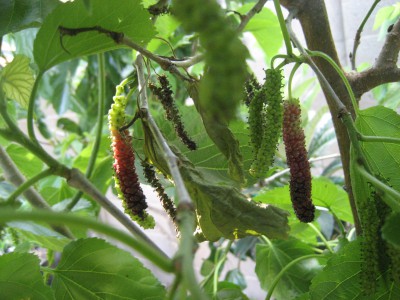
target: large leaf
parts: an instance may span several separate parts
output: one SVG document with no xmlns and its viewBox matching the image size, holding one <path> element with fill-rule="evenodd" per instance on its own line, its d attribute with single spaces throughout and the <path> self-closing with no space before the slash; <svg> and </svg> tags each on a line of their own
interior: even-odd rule
<svg viewBox="0 0 400 300">
<path fill-rule="evenodd" d="M 378 289 L 374 296 L 368 297 L 364 294 L 360 284 L 361 280 L 360 278 L 361 252 L 362 246 L 361 239 L 357 239 L 356 241 L 352 242 L 340 249 L 338 253 L 328 260 L 327 265 L 312 281 L 310 292 L 310 300 L 326 300 L 349 299 L 356 299 L 360 300 L 377 299 L 395 300 L 400 298 L 400 288 L 398 284 L 390 283 L 385 283 L 382 276 L 377 279 L 379 282 L 377 285 Z"/>
<path fill-rule="evenodd" d="M 269 244 L 258 244 L 256 247 L 256 273 L 263 289 L 268 290 L 271 284 L 276 277 L 285 266 L 296 258 L 315 253 L 312 247 L 295 239 L 271 241 Z M 300 262 L 288 269 L 280 280 L 274 291 L 273 296 L 277 299 L 291 299 L 308 291 L 312 279 L 322 268 L 317 259 L 307 259 Z"/>
<path fill-rule="evenodd" d="M 1 74 L 1 84 L 5 95 L 9 98 L 13 100 L 18 102 L 22 107 L 26 108 L 30 97 L 34 82 L 33 73 L 29 66 L 30 62 L 29 58 L 23 55 L 16 55 L 11 63 L 8 64 L 3 70 Z"/>
<path fill-rule="evenodd" d="M 353 218 L 351 213 L 351 209 L 349 205 L 348 197 L 345 191 L 327 179 L 322 177 L 320 178 L 313 178 L 312 183 L 312 195 L 313 203 L 317 206 L 325 207 L 335 214 L 339 219 L 353 223 Z M 285 207 L 291 206 L 289 186 L 286 186 L 262 192 L 253 199 L 256 201 L 278 205 L 280 204 L 285 205 Z"/>
<path fill-rule="evenodd" d="M 32 177 L 42 171 L 44 165 L 42 161 L 38 159 L 30 152 L 21 146 L 16 144 L 11 144 L 5 149 L 10 156 L 21 172 L 28 178 Z"/>
<path fill-rule="evenodd" d="M 124 33 L 125 36 L 142 46 L 146 45 L 155 34 L 154 28 L 151 22 L 149 13 L 144 9 L 139 0 L 121 0 L 117 3 L 112 1 L 104 0 L 99 0 L 91 2 L 91 9 L 89 13 L 86 8 L 83 0 L 76 0 L 76 1 L 63 4 L 58 6 L 45 20 L 38 34 L 34 44 L 34 54 L 35 60 L 42 72 L 61 62 L 77 57 L 120 48 L 111 38 L 97 32 L 88 32 L 80 34 L 76 36 L 63 36 L 63 45 L 70 53 L 61 48 L 59 26 L 70 28 L 76 28 L 100 26 L 108 30 Z"/>
<path fill-rule="evenodd" d="M 41 246 L 57 251 L 61 252 L 65 245 L 67 245 L 70 241 L 70 240 L 58 233 L 46 227 L 39 225 L 35 223 L 25 222 L 10 222 L 6 225 L 15 229 L 24 236 L 26 240 L 33 242 Z"/>
<path fill-rule="evenodd" d="M 199 114 L 194 106 L 184 106 L 179 108 L 182 115 L 182 120 L 189 135 L 197 143 L 197 149 L 191 152 L 177 137 L 172 125 L 166 121 L 163 113 L 152 112 L 159 127 L 170 144 L 175 146 L 195 165 L 197 169 L 206 171 L 218 177 L 222 180 L 228 182 L 233 181 L 228 175 L 229 164 L 227 159 L 210 137 L 208 135 Z M 246 123 L 240 120 L 236 120 L 231 122 L 229 126 L 226 130 L 230 129 L 230 135 L 233 135 L 233 142 L 239 141 L 239 151 L 243 158 L 243 168 L 245 171 L 245 177 L 248 185 L 254 183 L 254 178 L 248 173 L 252 160 L 252 151 L 249 145 L 249 138 L 248 129 Z M 139 122 L 135 125 L 134 140 L 135 150 L 142 154 L 143 141 L 144 135 L 143 131 Z M 226 137 L 227 142 L 230 137 Z M 234 144 L 230 147 L 234 148 Z"/>
<path fill-rule="evenodd" d="M 249 32 L 253 34 L 259 44 L 266 55 L 267 59 L 269 59 L 277 53 L 282 45 L 283 37 L 281 33 L 280 26 L 278 20 L 276 16 L 272 11 L 267 8 L 264 8 L 251 19 L 244 29 L 245 32 Z M 243 6 L 237 10 L 240 13 L 246 14 L 254 5 L 252 2 Z"/>
<path fill-rule="evenodd" d="M 1 9 L 0 12 L 0 37 L 10 32 L 15 32 L 28 27 L 37 26 L 41 23 L 45 16 L 59 4 L 58 0 L 4 0 L 0 2 Z"/>
<path fill-rule="evenodd" d="M 251 235 L 265 235 L 272 238 L 282 238 L 287 237 L 287 233 L 289 229 L 287 222 L 287 212 L 271 205 L 263 207 L 258 205 L 251 201 L 244 195 L 240 191 L 233 182 L 228 182 L 222 177 L 210 172 L 196 168 L 176 147 L 171 147 L 179 159 L 179 168 L 186 187 L 196 207 L 197 223 L 198 227 L 197 236 L 199 240 L 204 240 L 215 241 L 223 237 L 230 239 L 236 239 Z M 166 176 L 170 176 L 168 166 L 162 151 L 156 143 L 146 122 L 142 122 L 145 135 L 145 154 L 158 169 L 163 172 Z"/>
<path fill-rule="evenodd" d="M 59 264 L 55 270 L 55 275 L 53 284 L 53 288 L 55 292 L 56 299 L 88 299 L 153 299 L 165 299 L 165 289 L 152 274 L 148 269 L 144 268 L 142 264 L 128 253 L 111 245 L 100 239 L 90 238 L 92 239 L 82 239 L 72 242 L 65 247 Z"/>
<path fill-rule="evenodd" d="M 11 300 L 29 299 L 32 300 L 41 300 L 54 299 L 51 289 L 47 286 L 44 285 L 42 276 L 39 269 L 40 262 L 38 257 L 32 254 L 22 253 L 11 253 L 0 256 L 0 284 L 1 298 Z"/>
<path fill-rule="evenodd" d="M 366 158 L 374 173 L 387 180 L 390 185 L 395 189 L 400 191 L 400 144 L 375 142 L 363 142 L 362 147 Z M 362 134 L 370 136 L 376 136 L 400 138 L 400 115 L 388 108 L 381 106 L 375 106 L 364 110 L 360 111 L 355 122 L 355 126 Z"/>
</svg>

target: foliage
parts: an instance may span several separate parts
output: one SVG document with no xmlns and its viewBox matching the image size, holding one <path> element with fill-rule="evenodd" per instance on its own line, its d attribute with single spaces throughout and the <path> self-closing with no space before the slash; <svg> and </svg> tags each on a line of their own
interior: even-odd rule
<svg viewBox="0 0 400 300">
<path fill-rule="evenodd" d="M 398 113 L 398 74 L 388 66 L 374 66 L 362 72 L 345 73 L 336 59 L 324 53 L 335 53 L 334 46 L 320 39 L 312 41 L 321 52 L 307 50 L 291 27 L 293 17 L 304 18 L 302 24 L 315 20 L 328 24 L 324 10 L 295 12 L 290 1 L 281 1 L 290 12 L 285 24 L 279 0 L 273 0 L 275 11 L 268 8 L 263 0 L 204 1 L 124 0 L 119 2 L 78 0 L 64 3 L 55 0 L 15 1 L 4 3 L 0 15 L 0 222 L 1 226 L 0 289 L 6 299 L 248 299 L 251 287 L 241 262 L 252 261 L 261 288 L 267 292 L 266 299 L 394 299 L 400 298 L 400 242 L 398 238 L 400 202 L 400 117 Z M 147 214 L 141 184 L 153 185 L 177 230 L 178 249 L 171 259 L 137 226 L 136 222 L 147 228 L 161 222 Z M 399 34 L 399 8 L 398 4 L 379 9 L 374 25 L 383 40 L 393 32 Z M 250 35 L 269 68 L 261 85 L 253 75 L 261 70 L 250 69 L 248 62 L 255 51 L 245 41 Z M 360 84 L 371 88 L 378 105 L 361 110 L 355 98 Z M 193 263 L 198 242 L 208 242 L 210 253 L 201 266 L 202 282 L 198 281 Z M 129 233 L 97 221 L 100 209 L 108 210 Z M 174 279 L 172 285 L 164 286 L 152 271 L 155 267 L 172 274 Z M 333 158 L 331 143 L 336 137 L 341 155 L 320 169 L 317 161 Z M 131 219 L 107 198 L 117 196 L 135 203 L 126 203 Z M 315 219 L 308 217 L 298 221 L 298 204 L 305 200 Z M 322 86 L 328 104 L 316 113 L 313 109 Z M 382 81 L 360 82 L 372 69 Z M 307 40 L 313 38 L 311 32 L 325 27 L 313 24 L 305 32 Z M 132 250 L 131 254 L 103 240 L 111 239 Z M 152 268 L 145 268 L 136 256 L 146 257 Z M 282 103 L 293 108 L 282 118 Z M 105 239 L 93 238 L 88 228 L 103 235 Z M 316 72 L 320 87 L 310 72 Z M 235 260 L 236 266 L 226 263 Z"/>
</svg>

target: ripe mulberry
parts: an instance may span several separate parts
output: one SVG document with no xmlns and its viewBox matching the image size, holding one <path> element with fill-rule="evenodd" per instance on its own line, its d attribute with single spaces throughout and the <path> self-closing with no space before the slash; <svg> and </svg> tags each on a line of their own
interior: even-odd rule
<svg viewBox="0 0 400 300">
<path fill-rule="evenodd" d="M 127 129 L 121 132 L 119 129 L 125 125 L 125 117 L 126 97 L 120 95 L 123 91 L 123 86 L 117 86 L 117 92 L 108 115 L 109 123 L 109 128 L 111 135 L 111 144 L 114 160 L 113 166 L 115 173 L 114 177 L 119 198 L 123 201 L 123 205 L 126 213 L 130 215 L 132 219 L 144 228 L 153 228 L 155 224 L 154 220 L 145 210 L 147 207 L 146 198 L 140 185 L 136 171 L 135 162 L 135 157 L 132 145 L 132 138 Z"/>
<path fill-rule="evenodd" d="M 290 169 L 290 192 L 292 204 L 297 217 L 302 222 L 312 222 L 314 219 L 315 207 L 312 202 L 311 197 L 311 176 L 310 165 L 307 157 L 308 155 L 305 145 L 305 137 L 303 129 L 301 127 L 301 110 L 298 100 L 293 99 L 284 102 L 283 129 L 283 138 L 287 158 L 287 162 Z"/>
</svg>

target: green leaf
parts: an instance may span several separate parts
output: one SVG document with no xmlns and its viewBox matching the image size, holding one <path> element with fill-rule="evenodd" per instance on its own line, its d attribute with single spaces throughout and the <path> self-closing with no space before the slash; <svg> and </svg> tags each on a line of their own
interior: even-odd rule
<svg viewBox="0 0 400 300">
<path fill-rule="evenodd" d="M 42 246 L 46 248 L 61 252 L 64 247 L 71 241 L 60 234 L 48 228 L 38 224 L 31 222 L 10 222 L 6 224 L 13 228 L 17 229 L 18 232 L 23 235 L 26 240 L 33 242 L 38 245 Z"/>
<path fill-rule="evenodd" d="M 162 15 L 157 17 L 155 25 L 158 35 L 156 36 L 166 39 L 168 42 L 168 39 L 178 27 L 180 23 L 176 19 L 169 15 Z M 159 49 L 161 47 L 166 50 L 161 52 L 157 51 L 157 54 L 164 55 L 170 55 L 171 51 L 170 47 L 166 43 L 166 42 L 161 40 L 157 38 L 153 38 L 148 45 L 147 49 L 153 52 Z"/>
<path fill-rule="evenodd" d="M 189 89 L 189 93 L 195 104 L 197 110 L 201 116 L 205 130 L 210 138 L 227 160 L 228 165 L 228 173 L 231 179 L 243 184 L 245 180 L 243 164 L 243 157 L 240 150 L 240 146 L 239 142 L 230 129 L 226 120 L 220 116 L 212 113 L 200 100 L 197 85 L 191 85 Z"/>
<path fill-rule="evenodd" d="M 82 131 L 80 127 L 77 123 L 72 120 L 68 118 L 61 118 L 57 120 L 57 127 L 68 132 L 74 133 L 78 135 L 83 135 Z"/>
<path fill-rule="evenodd" d="M 394 213 L 387 218 L 382 229 L 382 236 L 387 242 L 391 244 L 395 247 L 399 249 L 400 249 L 400 234 L 399 236 L 400 228 L 400 213 L 396 212 L 398 213 Z"/>
<path fill-rule="evenodd" d="M 75 0 L 58 6 L 45 20 L 37 35 L 34 45 L 34 54 L 35 60 L 42 72 L 59 63 L 74 58 L 124 47 L 116 44 L 111 38 L 97 32 L 88 32 L 79 34 L 75 36 L 64 36 L 62 40 L 64 46 L 71 54 L 62 49 L 60 42 L 60 37 L 59 26 L 70 28 L 77 28 L 99 26 L 112 31 L 121 32 L 134 42 L 144 47 L 156 33 L 151 22 L 149 13 L 143 7 L 140 0 L 121 0 L 117 3 L 106 0 L 99 0 L 91 2 L 91 11 L 88 13 L 83 0 Z"/>
<path fill-rule="evenodd" d="M 257 244 L 256 249 L 256 273 L 263 289 L 268 290 L 271 284 L 276 277 L 285 266 L 297 258 L 314 253 L 313 248 L 306 244 L 295 239 L 270 241 L 268 244 Z M 308 291 L 312 279 L 322 268 L 317 259 L 307 259 L 300 262 L 288 269 L 279 281 L 274 291 L 273 296 L 277 299 L 291 299 Z"/>
<path fill-rule="evenodd" d="M 339 219 L 353 224 L 354 222 L 349 202 L 348 195 L 343 188 L 336 185 L 328 179 L 323 177 L 313 179 L 312 184 L 312 193 L 313 201 L 315 205 L 320 206 L 327 208 L 330 212 L 334 213 Z"/>
<path fill-rule="evenodd" d="M 62 299 L 66 300 L 71 299 L 141 299 L 165 299 L 166 293 L 164 288 L 148 269 L 144 268 L 142 264 L 128 253 L 111 245 L 100 239 L 92 238 L 88 239 L 82 239 L 72 242 L 64 248 L 60 262 L 55 271 L 53 286 L 55 293 L 56 299 Z"/>
<path fill-rule="evenodd" d="M 227 159 L 214 142 L 208 135 L 199 114 L 194 106 L 183 106 L 179 108 L 182 116 L 182 120 L 186 130 L 196 143 L 198 147 L 195 151 L 190 151 L 177 137 L 170 122 L 165 122 L 165 118 L 163 113 L 152 111 L 155 116 L 156 121 L 159 127 L 170 144 L 176 146 L 196 167 L 199 170 L 208 172 L 219 178 L 220 181 L 228 182 L 237 185 L 228 174 L 229 168 L 229 164 Z M 239 152 L 243 158 L 243 169 L 249 170 L 252 160 L 252 150 L 249 144 L 249 137 L 247 124 L 240 120 L 235 120 L 231 122 L 226 130 L 230 130 L 230 134 L 223 138 L 228 142 L 233 137 L 233 143 L 239 142 Z M 142 154 L 144 133 L 138 121 L 134 128 L 134 134 L 135 138 L 133 142 L 135 150 L 141 155 Z M 254 178 L 246 171 L 244 174 L 247 181 L 247 185 L 251 185 L 255 182 Z M 235 144 L 230 146 L 234 152 Z"/>
<path fill-rule="evenodd" d="M 28 178 L 35 176 L 37 174 L 43 170 L 44 163 L 31 153 L 23 147 L 19 145 L 15 144 L 10 144 L 6 149 L 7 152 L 22 173 Z"/>
<path fill-rule="evenodd" d="M 43 185 L 43 188 L 39 191 L 42 195 L 50 205 L 54 205 L 66 199 L 72 198 L 75 192 L 74 189 L 69 186 L 65 181 L 61 181 L 61 183 L 60 183 L 55 186 L 53 186 Z"/>
<path fill-rule="evenodd" d="M 370 299 L 381 299 L 394 300 L 400 298 L 400 286 L 393 283 L 384 284 L 383 276 L 379 277 L 378 289 L 375 295 L 369 298 L 365 296 L 360 284 L 361 280 L 359 276 L 361 271 L 360 269 L 361 261 L 361 248 L 362 250 L 361 237 L 340 249 L 332 258 L 328 260 L 326 267 L 312 280 L 310 291 L 310 300 L 326 300 L 349 299 L 367 300 Z"/>
<path fill-rule="evenodd" d="M 240 287 L 237 285 L 231 282 L 225 281 L 220 281 L 222 282 L 218 282 L 217 291 L 217 293 L 215 299 L 218 300 L 248 300 L 248 297 L 242 292 Z"/>
<path fill-rule="evenodd" d="M 276 55 L 282 45 L 283 38 L 278 20 L 275 14 L 268 8 L 264 8 L 251 19 L 244 29 L 245 32 L 249 32 L 253 34 L 259 44 L 266 55 L 267 60 L 271 58 Z M 254 5 L 252 2 L 241 7 L 237 11 L 240 13 L 246 14 Z"/>
<path fill-rule="evenodd" d="M 241 269 L 235 268 L 237 269 L 233 269 L 227 272 L 225 279 L 226 281 L 231 282 L 235 284 L 241 288 L 241 289 L 245 289 L 247 286 L 246 280 L 243 274 L 240 270 Z"/>
<path fill-rule="evenodd" d="M 32 254 L 22 253 L 10 253 L 0 256 L 0 284 L 1 298 L 11 300 L 29 299 L 32 300 L 41 300 L 54 299 L 51 289 L 47 286 L 44 285 L 42 276 L 39 268 L 40 262 L 38 257 Z"/>
<path fill-rule="evenodd" d="M 9 0 L 5 1 L 1 1 L 0 20 L 0 36 L 4 35 L 11 32 L 15 32 L 29 27 L 39 26 L 42 21 L 47 14 L 51 11 L 59 4 L 59 0 Z"/>
<path fill-rule="evenodd" d="M 362 147 L 366 159 L 372 170 L 372 172 L 385 180 L 395 189 L 400 191 L 400 162 L 400 144 L 376 142 L 363 142 Z M 355 125 L 359 132 L 365 135 L 372 136 L 376 136 L 400 138 L 400 115 L 388 108 L 381 106 L 376 106 L 360 111 L 355 121 Z"/>
<path fill-rule="evenodd" d="M 1 74 L 1 84 L 5 95 L 9 98 L 18 102 L 23 108 L 27 108 L 29 100 L 34 83 L 34 78 L 33 73 L 29 66 L 30 62 L 29 58 L 23 55 L 16 55 L 11 63 L 7 64 L 4 68 Z"/>
<path fill-rule="evenodd" d="M 391 15 L 395 8 L 394 6 L 386 6 L 379 9 L 375 17 L 375 19 L 373 27 L 374 30 L 378 29 Z"/>
<path fill-rule="evenodd" d="M 251 235 L 257 236 L 262 234 L 272 238 L 285 238 L 289 229 L 287 222 L 287 212 L 271 205 L 267 206 L 260 206 L 251 201 L 244 195 L 240 191 L 232 181 L 228 182 L 216 174 L 196 167 L 175 147 L 171 146 L 178 158 L 180 171 L 186 187 L 196 207 L 197 222 L 198 228 L 196 235 L 199 240 L 203 240 L 216 241 L 222 237 L 229 239 L 236 239 Z M 145 135 L 145 154 L 157 168 L 167 176 L 170 177 L 168 166 L 162 151 L 157 145 L 147 124 L 142 122 Z"/>
</svg>

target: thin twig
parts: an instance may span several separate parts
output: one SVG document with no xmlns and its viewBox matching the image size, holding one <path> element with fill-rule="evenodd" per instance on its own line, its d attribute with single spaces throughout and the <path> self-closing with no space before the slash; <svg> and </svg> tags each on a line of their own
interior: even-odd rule
<svg viewBox="0 0 400 300">
<path fill-rule="evenodd" d="M 97 120 L 97 124 L 96 135 L 92 151 L 89 162 L 87 166 L 85 175 L 89 178 L 91 177 L 93 172 L 100 147 L 103 125 L 104 110 L 105 96 L 106 76 L 105 69 L 105 64 L 104 53 L 97 54 L 98 64 L 98 99 Z M 79 201 L 84 193 L 79 190 L 71 201 L 66 207 L 66 211 L 71 211 Z"/>
<path fill-rule="evenodd" d="M 354 93 L 357 98 L 360 98 L 363 94 L 380 85 L 391 82 L 396 82 L 400 81 L 400 69 L 397 65 L 400 48 L 400 18 L 394 25 L 391 31 L 387 34 L 385 42 L 373 66 L 362 72 L 351 72 L 346 75 L 353 89 Z"/>
<path fill-rule="evenodd" d="M 260 12 L 264 6 L 267 1 L 268 0 L 259 0 L 247 14 L 241 16 L 241 22 L 236 30 L 240 32 L 243 31 L 246 26 L 253 16 Z"/>
<path fill-rule="evenodd" d="M 287 19 L 286 23 L 289 34 L 291 39 L 297 48 L 303 56 L 305 60 L 310 66 L 313 70 L 317 76 L 321 84 L 326 90 L 332 98 L 336 107 L 338 112 L 345 112 L 348 110 L 339 98 L 327 80 L 324 75 L 316 65 L 302 45 L 299 41 L 297 37 L 292 28 L 292 21 L 295 16 L 296 11 L 291 11 Z"/>
<path fill-rule="evenodd" d="M 283 170 L 279 172 L 278 172 L 271 176 L 267 178 L 262 182 L 265 184 L 267 184 L 284 175 L 287 173 L 289 173 L 290 169 L 288 168 L 287 168 Z M 309 159 L 310 164 L 312 162 L 314 162 L 329 159 L 336 158 L 340 157 L 340 154 L 332 154 L 324 156 Z"/>
<path fill-rule="evenodd" d="M 357 49 L 360 43 L 361 34 L 367 21 L 371 15 L 373 11 L 377 5 L 381 0 L 375 0 L 371 7 L 364 18 L 362 22 L 357 30 L 354 41 L 352 54 L 351 52 L 350 54 L 351 64 L 352 70 L 356 70 L 356 55 Z"/>
</svg>

